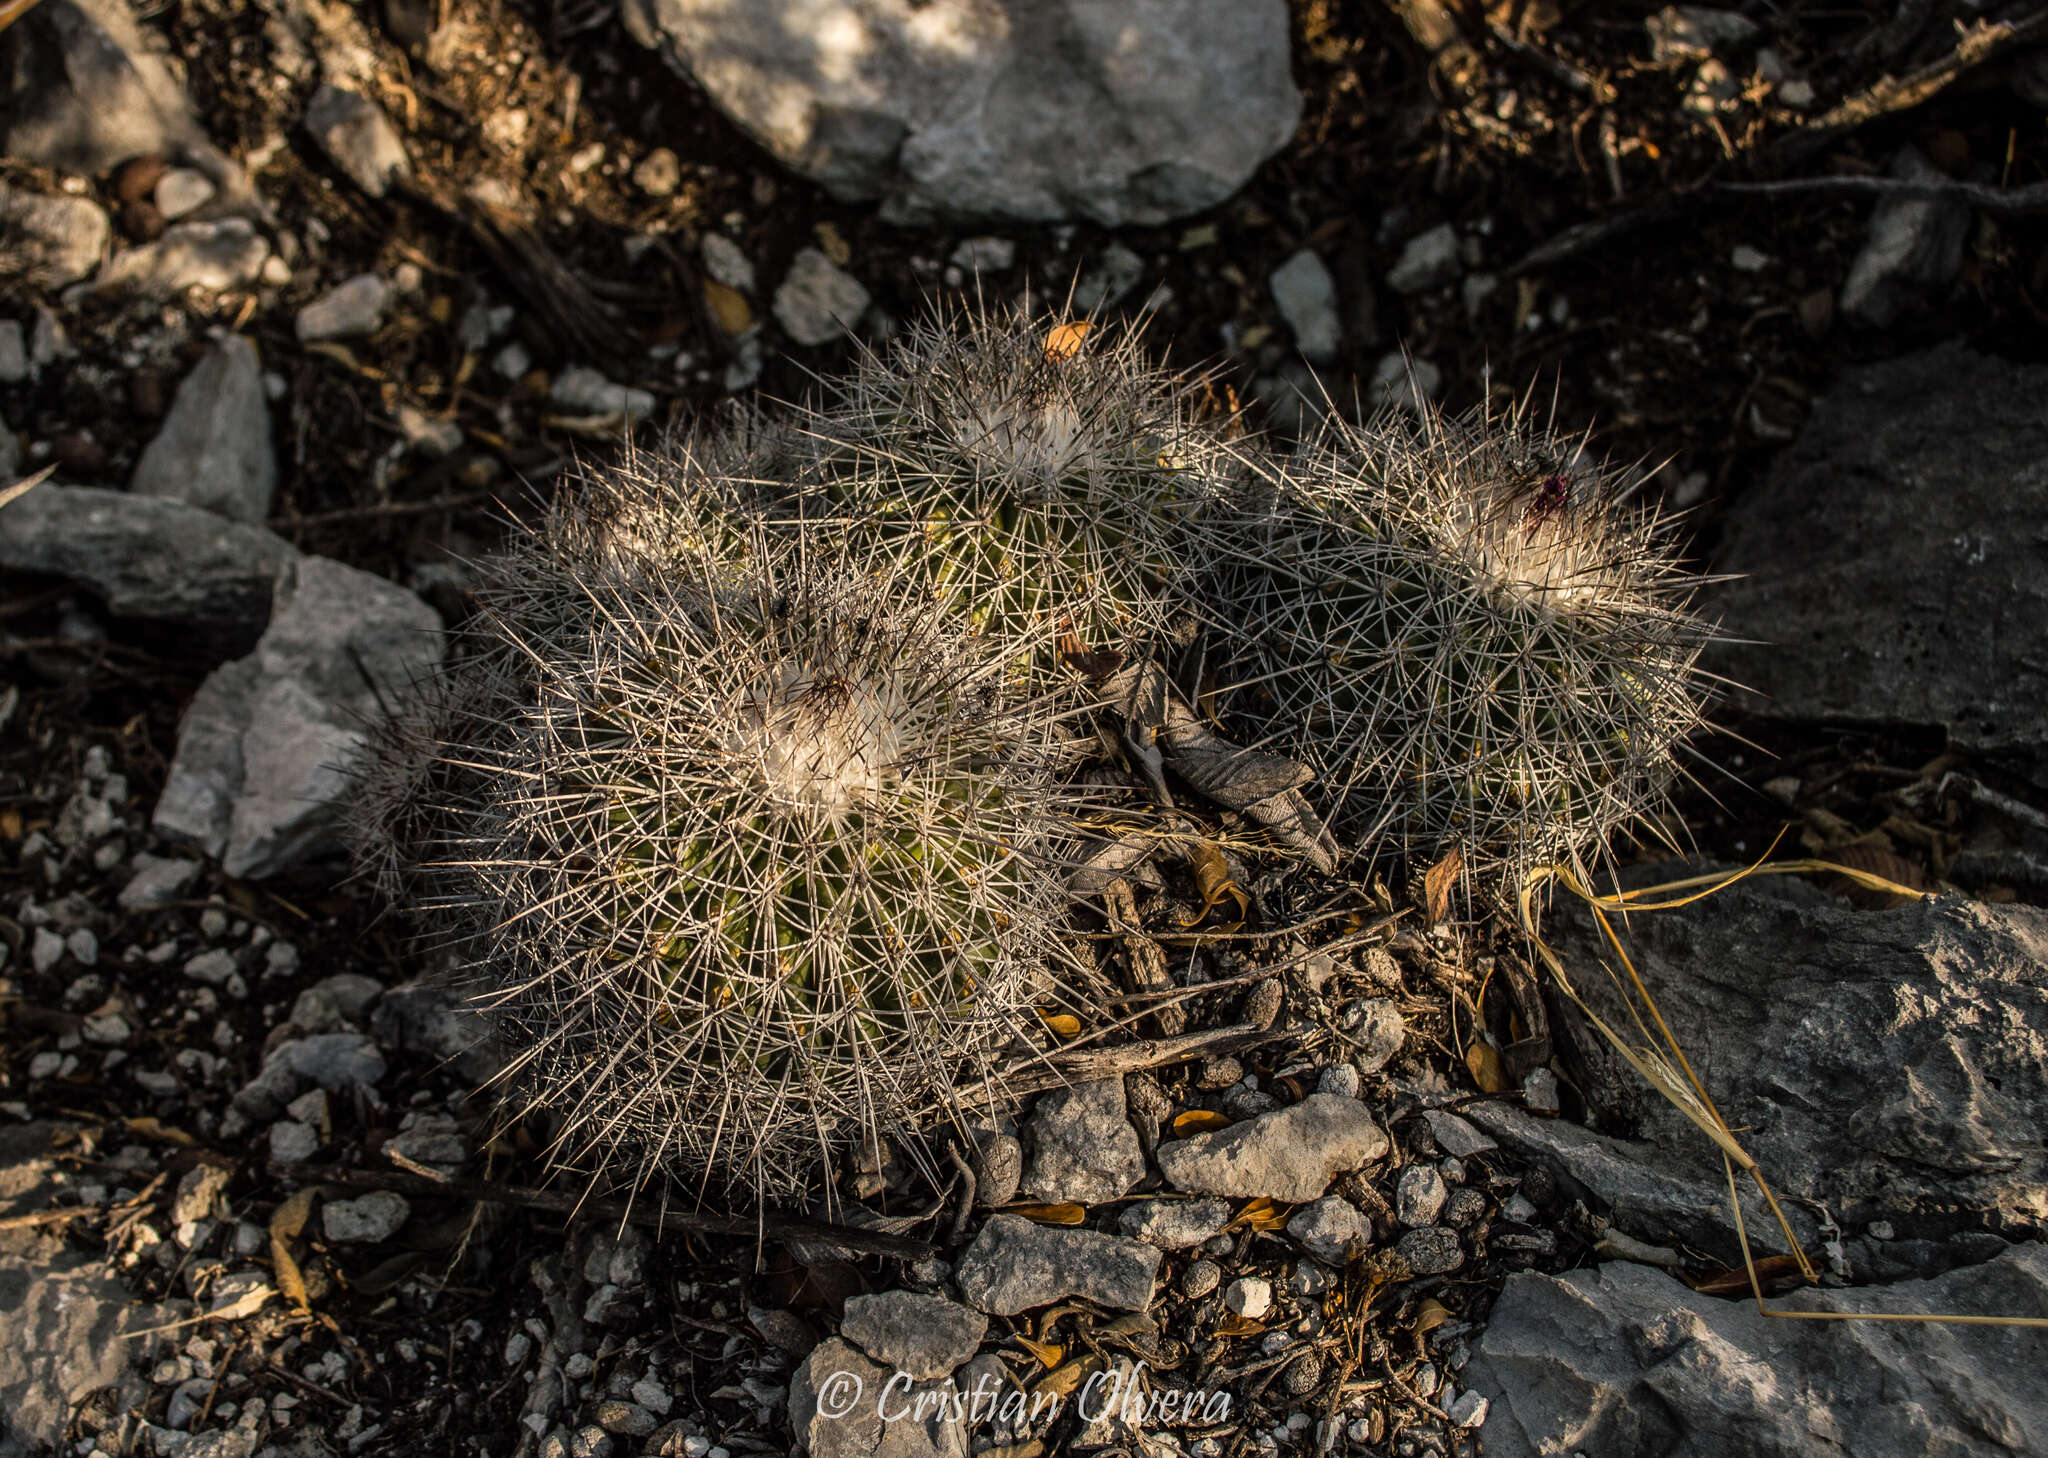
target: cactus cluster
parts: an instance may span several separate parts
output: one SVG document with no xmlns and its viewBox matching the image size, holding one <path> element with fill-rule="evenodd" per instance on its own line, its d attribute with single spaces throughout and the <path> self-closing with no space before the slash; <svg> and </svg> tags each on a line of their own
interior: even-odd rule
<svg viewBox="0 0 2048 1458">
<path fill-rule="evenodd" d="M 1286 750 L 1315 768 L 1338 834 L 1356 846 L 1389 848 L 1425 866 L 1455 851 L 1482 888 L 1511 891 L 1528 868 L 1593 853 L 1619 828 L 1643 821 L 1678 773 L 1677 753 L 1701 717 L 1702 685 L 1694 664 L 1708 634 L 1686 607 L 1695 583 L 1681 568 L 1665 522 L 1628 504 L 1641 478 L 1584 461 L 1580 443 L 1535 422 L 1526 405 L 1503 414 L 1389 411 L 1359 426 L 1335 419 L 1273 466 L 1267 498 L 1235 529 L 1215 593 L 1239 629 L 1235 667 L 1253 717 L 1274 725 Z"/>
<path fill-rule="evenodd" d="M 1309 763 L 1352 850 L 1434 856 L 1453 843 L 1489 873 L 1584 851 L 1652 801 L 1697 713 L 1697 629 L 1658 525 L 1623 509 L 1625 478 L 1578 465 L 1562 441 L 1524 419 L 1396 417 L 1331 429 L 1285 457 L 1232 438 L 1203 391 L 1146 363 L 1134 336 L 1014 314 L 916 326 L 888 350 L 866 351 L 832 403 L 680 439 L 565 483 L 545 521 L 484 567 L 477 614 L 445 679 L 418 688 L 383 730 L 354 800 L 365 867 L 459 944 L 476 1003 L 491 1014 L 518 1098 L 561 1116 L 560 1162 L 662 1168 L 739 1199 L 792 1195 L 835 1142 L 903 1127 L 1028 1034 L 1051 991 L 1079 796 L 1069 769 L 1090 695 L 1066 662 L 1077 650 L 1157 653 L 1201 623 L 1241 687 L 1224 701 L 1253 739 Z"/>
</svg>

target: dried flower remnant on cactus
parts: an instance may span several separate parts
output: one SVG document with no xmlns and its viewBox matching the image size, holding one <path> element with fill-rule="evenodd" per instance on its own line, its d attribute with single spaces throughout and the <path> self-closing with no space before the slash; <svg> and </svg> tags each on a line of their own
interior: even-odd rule
<svg viewBox="0 0 2048 1458">
<path fill-rule="evenodd" d="M 461 763 L 460 794 L 433 808 L 444 852 L 423 869 L 429 915 L 460 918 L 470 987 L 512 1061 L 506 1081 L 523 1105 L 557 1111 L 564 1126 L 552 1154 L 568 1168 L 665 1169 L 742 1199 L 787 1197 L 843 1139 L 901 1129 L 916 1110 L 942 1102 L 954 1076 L 1013 1036 L 1037 992 L 1061 896 L 1039 858 L 1059 854 L 1048 808 L 1057 725 L 1052 709 L 1007 690 L 1003 666 L 944 603 L 894 582 L 886 556 L 867 566 L 846 534 L 668 504 L 658 535 L 634 524 L 650 490 L 667 495 L 659 458 L 643 458 L 632 477 L 591 472 L 586 493 L 487 575 L 476 659 L 495 663 L 504 731 L 443 756 Z"/>
<path fill-rule="evenodd" d="M 1237 671 L 1248 712 L 1280 728 L 1287 749 L 1315 767 L 1341 833 L 1362 851 L 1391 847 L 1426 865 L 1457 849 L 1467 867 L 1505 891 L 1533 865 L 1596 854 L 1612 832 L 1650 816 L 1663 802 L 1687 735 L 1699 724 L 1706 687 L 1694 664 L 1709 632 L 1687 607 L 1697 582 L 1681 569 L 1665 521 L 1628 503 L 1637 476 L 1582 463 L 1577 443 L 1533 422 L 1526 407 L 1501 415 L 1383 414 L 1361 427 L 1336 420 L 1276 467 L 1265 501 L 1227 547 L 1221 594 L 1246 635 Z"/>
</svg>

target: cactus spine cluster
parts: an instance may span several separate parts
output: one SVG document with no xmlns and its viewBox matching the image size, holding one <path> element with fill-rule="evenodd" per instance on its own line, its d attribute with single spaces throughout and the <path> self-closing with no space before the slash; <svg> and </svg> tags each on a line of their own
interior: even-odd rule
<svg viewBox="0 0 2048 1458">
<path fill-rule="evenodd" d="M 1454 845 L 1482 875 L 1581 854 L 1654 803 L 1698 714 L 1698 626 L 1659 524 L 1624 507 L 1628 478 L 1579 465 L 1565 442 L 1517 415 L 1447 420 L 1431 411 L 1330 428 L 1284 458 L 1224 435 L 1192 385 L 1146 364 L 1134 337 L 1016 315 L 917 326 L 887 352 L 864 352 L 836 403 L 635 453 L 566 486 L 546 522 L 487 565 L 466 653 L 387 725 L 356 798 L 366 864 L 456 938 L 522 1099 L 562 1115 L 561 1162 L 666 1168 L 743 1199 L 791 1195 L 835 1144 L 944 1104 L 953 1079 L 1026 1036 L 1050 985 L 1078 792 L 1067 772 L 1086 693 L 1065 661 L 1076 649 L 1157 652 L 1197 622 L 1241 685 L 1231 705 L 1249 739 L 1307 762 L 1353 851 L 1435 858 Z"/>
<path fill-rule="evenodd" d="M 1696 658 L 1708 635 L 1686 606 L 1695 583 L 1680 568 L 1664 522 L 1628 504 L 1638 477 L 1582 462 L 1577 444 L 1534 422 L 1527 409 L 1455 419 L 1429 409 L 1386 413 L 1360 427 L 1335 420 L 1271 470 L 1269 496 L 1238 532 L 1216 593 L 1241 631 L 1237 664 L 1254 716 L 1275 726 L 1286 749 L 1315 768 L 1340 835 L 1361 847 L 1391 846 L 1411 861 L 1431 865 L 1454 850 L 1489 889 L 1508 889 L 1532 865 L 1580 857 L 1655 808 L 1678 771 L 1676 754 L 1702 713 Z"/>
<path fill-rule="evenodd" d="M 1053 326 L 1019 313 L 970 320 L 964 330 L 944 320 L 915 325 L 887 351 L 864 351 L 836 406 L 811 417 L 831 498 L 914 545 L 909 552 L 935 586 L 958 592 L 978 624 L 999 635 L 1062 625 L 1089 648 L 1145 651 L 1192 614 L 1194 567 L 1186 553 L 1186 524 L 1214 506 L 1236 463 L 1215 425 L 1201 418 L 1202 384 L 1173 377 L 1146 361 L 1134 332 L 1097 329 L 1084 322 Z"/>
</svg>

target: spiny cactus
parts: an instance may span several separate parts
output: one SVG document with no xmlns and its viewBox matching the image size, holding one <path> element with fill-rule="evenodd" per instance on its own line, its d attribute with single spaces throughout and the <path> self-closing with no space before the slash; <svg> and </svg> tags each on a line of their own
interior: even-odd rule
<svg viewBox="0 0 2048 1458">
<path fill-rule="evenodd" d="M 1060 895 L 1039 859 L 1059 853 L 1047 803 L 1059 728 L 1047 705 L 1016 699 L 1003 664 L 948 605 L 847 561 L 843 535 L 692 507 L 662 464 L 645 457 L 631 474 L 591 473 L 584 493 L 490 572 L 470 659 L 502 725 L 467 745 L 439 728 L 398 735 L 400 782 L 453 793 L 427 809 L 436 844 L 422 859 L 428 917 L 459 920 L 475 1001 L 492 1015 L 519 1097 L 565 1118 L 555 1157 L 575 1167 L 638 1161 L 761 1199 L 791 1194 L 829 1146 L 857 1130 L 875 1132 L 942 1098 L 952 1076 L 1014 1035 L 1038 988 Z M 658 521 L 640 515 L 652 495 L 664 501 Z"/>
<path fill-rule="evenodd" d="M 1171 375 L 1147 361 L 1134 331 L 1038 318 L 1021 309 L 1008 314 L 968 311 L 962 319 L 917 324 L 886 350 L 864 352 L 840 399 L 809 417 L 831 497 L 916 547 L 905 556 L 922 564 L 934 586 L 958 593 L 978 623 L 1009 632 L 1065 623 L 1089 648 L 1145 648 L 1194 606 L 1183 528 L 1240 469 L 1218 426 L 1201 418 L 1207 385 Z"/>
<path fill-rule="evenodd" d="M 1361 427 L 1336 420 L 1273 469 L 1269 496 L 1228 545 L 1218 607 L 1244 634 L 1236 669 L 1249 715 L 1273 728 L 1283 747 L 1315 767 L 1341 836 L 1365 851 L 1391 843 L 1412 860 L 1431 865 L 1452 849 L 1498 889 L 1535 863 L 1581 856 L 1661 804 L 1684 739 L 1700 720 L 1703 684 L 1694 662 L 1708 632 L 1686 607 L 1696 582 L 1681 570 L 1663 522 L 1627 503 L 1637 476 L 1582 463 L 1577 444 L 1534 422 L 1526 406 L 1501 415 L 1384 414 Z"/>
</svg>

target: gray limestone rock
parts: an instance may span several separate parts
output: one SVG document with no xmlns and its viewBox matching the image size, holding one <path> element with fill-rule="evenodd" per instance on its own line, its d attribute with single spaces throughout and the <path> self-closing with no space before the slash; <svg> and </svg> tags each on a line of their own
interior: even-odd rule
<svg viewBox="0 0 2048 1458">
<path fill-rule="evenodd" d="M 1314 251 L 1302 248 L 1273 271 L 1268 283 L 1279 311 L 1291 329 L 1300 352 L 1311 361 L 1324 362 L 1336 357 L 1342 340 L 1335 284 L 1326 266 Z"/>
<path fill-rule="evenodd" d="M 1946 896 L 1885 911 L 1860 911 L 1803 882 L 1762 878 L 1741 882 L 1689 906 L 1635 918 L 1630 929 L 1630 954 L 1712 1099 L 1782 1196 L 1818 1202 L 1846 1226 L 1884 1219 L 1903 1233 L 1938 1239 L 1965 1228 L 2048 1219 L 2048 1157 L 2038 1133 L 2048 1122 L 2048 910 L 1992 905 Z M 1716 1149 L 1574 1017 L 1563 1023 L 1588 1071 L 1580 1083 L 1604 1127 L 1632 1135 L 1648 1147 L 1648 1173 L 1714 1190 L 1712 1214 L 1725 1222 L 1725 1179 Z M 1560 905 L 1552 921 L 1553 942 L 1570 967 L 1596 967 L 1597 932 L 1578 910 Z M 1578 978 L 1579 990 L 1609 1024 L 1627 1022 L 1617 994 L 1598 975 Z M 1644 884 L 1673 875 L 1672 867 L 1637 871 Z M 1664 1243 L 1660 1231 L 1638 1230 L 1643 1238 Z"/>
<path fill-rule="evenodd" d="M 281 569 L 299 556 L 294 546 L 265 529 L 234 522 L 183 502 L 46 482 L 0 510 L 0 567 L 72 578 L 100 597 L 116 615 L 172 621 L 252 644 L 269 616 L 273 585 Z"/>
<path fill-rule="evenodd" d="M 1397 1218 L 1403 1226 L 1416 1227 L 1435 1223 L 1450 1194 L 1441 1173 L 1431 1165 L 1410 1165 L 1403 1170 L 1396 1184 L 1395 1210 Z"/>
<path fill-rule="evenodd" d="M 1331 1094 L 1314 1094 L 1299 1103 L 1228 1127 L 1161 1145 L 1156 1156 L 1166 1180 L 1180 1191 L 1238 1198 L 1266 1197 L 1289 1203 L 1305 1203 L 1322 1197 L 1332 1179 L 1386 1153 L 1388 1139 L 1361 1102 Z"/>
<path fill-rule="evenodd" d="M 822 345 L 844 337 L 866 311 L 871 298 L 867 289 L 814 247 L 798 251 L 785 278 L 774 294 L 772 309 L 777 320 L 795 342 L 808 346 Z"/>
<path fill-rule="evenodd" d="M 1301 1208 L 1289 1220 L 1286 1228 L 1290 1236 L 1314 1257 L 1333 1266 L 1341 1266 L 1368 1250 L 1372 1243 L 1371 1225 L 1356 1208 L 1343 1199 L 1332 1196 L 1318 1200 Z"/>
<path fill-rule="evenodd" d="M 1118 1228 L 1123 1235 L 1166 1250 L 1179 1250 L 1193 1247 L 1218 1234 L 1231 1219 L 1232 1211 L 1228 1201 L 1220 1199 L 1156 1200 L 1139 1201 L 1125 1207 L 1119 1215 Z"/>
<path fill-rule="evenodd" d="M 2031 761 L 2036 778 L 2048 783 L 2048 560 L 2038 546 L 2048 506 L 2048 367 L 2013 363 L 1946 346 L 1848 372 L 1822 401 L 1766 481 L 1733 504 L 1717 569 L 1737 575 L 1706 602 L 1729 638 L 1762 640 L 1710 649 L 1707 665 L 1754 692 L 1739 696 L 1742 707 L 1778 718 L 1945 725 L 1959 748 Z"/>
<path fill-rule="evenodd" d="M 160 1325 L 169 1318 L 157 1308 L 138 1303 L 119 1280 L 105 1273 L 104 1262 L 61 1251 L 44 1260 L 0 1253 L 0 1458 L 24 1458 L 32 1451 L 52 1451 L 62 1440 L 74 1406 L 99 1389 L 128 1382 L 142 1389 L 128 1373 L 128 1361 L 145 1355 L 147 1343 L 123 1339 L 123 1333 Z"/>
<path fill-rule="evenodd" d="M 255 348 L 247 338 L 232 334 L 211 351 L 181 384 L 162 427 L 141 454 L 130 488 L 138 495 L 176 499 L 237 521 L 259 524 L 268 517 L 278 476 L 269 410 Z"/>
<path fill-rule="evenodd" d="M 146 297 L 168 297 L 196 287 L 218 292 L 253 284 L 270 254 L 269 243 L 246 218 L 232 217 L 215 220 L 190 220 L 171 225 L 156 241 L 118 251 L 100 271 L 94 287 L 103 290 L 127 290 Z"/>
<path fill-rule="evenodd" d="M 1652 1267 L 1616 1262 L 1555 1277 L 1525 1272 L 1509 1276 L 1462 1380 L 1489 1403 L 1482 1436 L 1487 1458 L 1562 1458 L 1566 1455 L 1651 1454 L 1706 1458 L 1737 1452 L 1757 1458 L 1808 1458 L 1822 1453 L 1871 1458 L 1971 1458 L 2038 1453 L 2048 1425 L 2048 1387 L 2040 1381 L 2041 1331 L 2007 1327 L 1780 1320 L 1760 1316 L 1751 1301 L 1705 1298 Z M 1992 1262 L 1928 1280 L 1868 1288 L 1802 1292 L 1773 1300 L 1776 1309 L 2048 1316 L 2048 1245 L 2015 1246 Z"/>
<path fill-rule="evenodd" d="M 1017 1216 L 995 1215 L 987 1221 L 962 1257 L 955 1277 L 967 1304 L 994 1315 L 1012 1315 L 1076 1295 L 1111 1309 L 1139 1311 L 1149 1306 L 1163 1254 L 1157 1247 L 1088 1230 L 1042 1226 Z"/>
<path fill-rule="evenodd" d="M 328 290 L 299 310 L 294 322 L 295 332 L 302 343 L 368 335 L 378 327 L 392 292 L 391 285 L 376 273 L 364 272 L 353 276 Z"/>
<path fill-rule="evenodd" d="M 435 671 L 444 651 L 438 614 L 412 594 L 378 577 L 317 557 L 300 558 L 279 580 L 276 611 L 254 653 L 214 671 L 197 692 L 181 724 L 177 752 L 153 821 L 159 833 L 201 849 L 237 878 L 262 878 L 332 844 L 348 768 L 380 706 L 378 694 Z"/>
<path fill-rule="evenodd" d="M 796 1444 L 812 1458 L 968 1458 L 969 1436 L 955 1386 L 946 1379 L 890 1385 L 896 1374 L 835 1337 L 819 1344 L 797 1367 L 790 1383 L 788 1407 Z"/>
<path fill-rule="evenodd" d="M 841 1325 L 841 1335 L 879 1363 L 921 1381 L 948 1376 L 974 1355 L 988 1328 L 988 1317 L 942 1297 L 907 1291 L 849 1297 Z"/>
<path fill-rule="evenodd" d="M 183 86 L 161 54 L 148 44 L 131 8 L 121 0 L 46 0 L 21 18 L 12 91 L 0 112 L 9 118 L 2 149 L 9 157 L 86 176 L 100 175 L 132 157 L 157 156 L 183 160 L 212 179 L 230 207 L 252 206 L 255 197 L 243 169 L 214 145 L 196 119 Z"/>
<path fill-rule="evenodd" d="M 42 194 L 0 185 L 0 282 L 16 283 L 29 289 L 52 292 L 89 276 L 99 267 L 112 232 L 106 212 L 90 199 L 62 194 Z"/>
<path fill-rule="evenodd" d="M 339 169 L 370 197 L 383 197 L 396 180 L 411 175 L 410 157 L 394 126 L 378 104 L 356 90 L 325 83 L 310 98 L 304 116 L 304 126 Z"/>
<path fill-rule="evenodd" d="M 117 898 L 119 906 L 125 911 L 139 911 L 157 908 L 179 898 L 197 877 L 203 868 L 198 861 L 179 857 L 160 857 L 143 851 L 134 857 L 134 871 Z"/>
<path fill-rule="evenodd" d="M 1842 286 L 1839 306 L 1845 316 L 1876 328 L 1888 328 L 1916 306 L 1939 298 L 1959 273 L 1973 215 L 1968 205 L 1952 198 L 1900 196 L 1881 198 L 1872 212 L 1867 237 Z M 1892 177 L 1906 181 L 1937 182 L 1949 180 L 1917 147 L 1903 146 L 1890 169 Z"/>
<path fill-rule="evenodd" d="M 1291 137 L 1302 102 L 1289 74 L 1288 9 L 1278 0 L 1162 0 L 1136 7 L 1114 0 L 844 0 L 825 11 L 789 0 L 734 6 L 723 0 L 627 0 L 620 11 L 629 31 L 696 80 L 719 107 L 784 162 L 848 201 L 883 198 L 883 216 L 899 223 L 942 217 L 1049 221 L 1082 217 L 1109 226 L 1156 224 L 1220 203 Z"/>
<path fill-rule="evenodd" d="M 322 1229 L 328 1241 L 339 1244 L 370 1243 L 387 1239 L 396 1234 L 410 1216 L 409 1204 L 402 1195 L 391 1191 L 373 1191 L 353 1199 L 327 1202 L 322 1208 Z"/>
<path fill-rule="evenodd" d="M 1041 1095 L 1028 1125 L 1034 1145 L 1022 1188 L 1027 1195 L 1043 1201 L 1100 1204 L 1122 1197 L 1145 1176 L 1145 1161 L 1137 1134 L 1127 1115 L 1123 1079 L 1117 1076 Z"/>
</svg>

